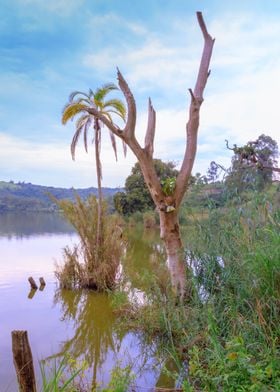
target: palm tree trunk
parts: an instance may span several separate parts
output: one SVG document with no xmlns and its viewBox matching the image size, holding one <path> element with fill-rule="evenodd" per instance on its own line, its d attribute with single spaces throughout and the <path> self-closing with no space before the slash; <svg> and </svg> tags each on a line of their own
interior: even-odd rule
<svg viewBox="0 0 280 392">
<path fill-rule="evenodd" d="M 98 252 L 99 252 L 101 244 L 102 244 L 102 204 L 103 198 L 102 194 L 101 181 L 102 175 L 101 171 L 100 152 L 100 142 L 101 132 L 100 125 L 98 119 L 97 120 L 96 118 L 94 127 L 95 131 L 95 150 L 96 170 L 97 176 L 98 198 L 98 204 L 97 221 L 97 225 L 96 242 L 98 246 Z"/>
</svg>

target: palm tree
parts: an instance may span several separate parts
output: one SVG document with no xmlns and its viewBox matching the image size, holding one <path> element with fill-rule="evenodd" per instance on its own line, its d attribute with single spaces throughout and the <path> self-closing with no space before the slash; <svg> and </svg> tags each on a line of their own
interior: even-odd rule
<svg viewBox="0 0 280 392">
<path fill-rule="evenodd" d="M 69 101 L 63 109 L 62 118 L 62 123 L 66 124 L 70 119 L 73 120 L 75 116 L 79 116 L 76 122 L 76 130 L 72 139 L 71 146 L 71 151 L 72 159 L 75 160 L 75 153 L 77 145 L 81 135 L 83 135 L 84 146 L 87 153 L 88 151 L 88 133 L 90 129 L 93 129 L 93 138 L 95 153 L 98 193 L 98 211 L 97 234 L 97 244 L 100 245 L 102 241 L 101 227 L 102 215 L 102 191 L 101 187 L 102 175 L 102 167 L 100 158 L 101 140 L 101 127 L 104 125 L 101 120 L 92 114 L 88 113 L 88 109 L 93 108 L 97 110 L 107 119 L 113 124 L 112 115 L 116 115 L 125 121 L 126 113 L 126 108 L 120 99 L 111 99 L 105 100 L 106 96 L 113 90 L 118 90 L 117 86 L 113 84 L 105 84 L 94 92 L 90 89 L 88 93 L 77 91 L 75 91 L 69 95 Z M 115 136 L 110 130 L 111 143 L 117 160 L 117 152 Z M 125 154 L 126 152 L 126 145 L 123 144 Z"/>
</svg>

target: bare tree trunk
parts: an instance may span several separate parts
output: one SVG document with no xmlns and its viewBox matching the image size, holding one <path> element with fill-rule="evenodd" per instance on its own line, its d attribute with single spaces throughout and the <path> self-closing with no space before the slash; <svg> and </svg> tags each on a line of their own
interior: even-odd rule
<svg viewBox="0 0 280 392">
<path fill-rule="evenodd" d="M 34 371 L 32 354 L 29 343 L 28 338 L 27 331 L 12 331 L 12 348 L 13 354 L 14 364 L 16 371 L 19 387 L 19 392 L 36 392 L 36 386 L 35 375 Z"/>
<path fill-rule="evenodd" d="M 186 270 L 187 266 L 185 262 L 185 252 L 182 244 L 178 220 L 178 216 L 177 211 L 170 212 L 168 213 L 160 211 L 160 235 L 164 242 L 167 256 L 167 265 L 170 272 L 171 282 L 174 290 L 176 294 L 183 298 L 186 294 Z"/>
</svg>

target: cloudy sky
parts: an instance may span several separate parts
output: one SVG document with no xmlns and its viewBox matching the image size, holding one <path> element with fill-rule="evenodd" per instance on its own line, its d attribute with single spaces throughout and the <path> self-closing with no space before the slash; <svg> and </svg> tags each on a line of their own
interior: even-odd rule
<svg viewBox="0 0 280 392">
<path fill-rule="evenodd" d="M 0 180 L 22 181 L 45 185 L 83 187 L 96 186 L 93 151 L 86 154 L 82 147 L 78 149 L 75 163 L 71 159 L 69 146 L 76 124 L 61 125 L 61 111 L 72 90 L 87 91 L 108 82 L 116 82 L 116 65 L 121 69 L 135 96 L 138 110 L 137 135 L 142 141 L 146 126 L 147 101 L 150 96 L 157 113 L 157 125 L 155 145 L 155 157 L 180 163 L 183 154 L 185 141 L 185 127 L 189 102 L 188 88 L 194 87 L 203 42 L 195 14 L 197 10 L 202 11 L 210 33 L 216 39 L 211 66 L 212 71 L 204 96 L 205 100 L 201 112 L 201 122 L 197 158 L 193 172 L 205 173 L 212 159 L 229 167 L 231 153 L 225 149 L 225 139 L 229 139 L 232 143 L 241 144 L 257 138 L 262 133 L 268 134 L 280 144 L 280 111 L 279 107 L 280 71 L 280 0 L 237 0 L 233 1 L 205 0 L 47 0 L 2 0 L 0 14 Z M 115 162 L 106 129 L 104 129 L 102 146 L 103 186 L 122 186 L 135 160 L 130 152 L 125 160 L 119 153 L 119 162 Z"/>
</svg>

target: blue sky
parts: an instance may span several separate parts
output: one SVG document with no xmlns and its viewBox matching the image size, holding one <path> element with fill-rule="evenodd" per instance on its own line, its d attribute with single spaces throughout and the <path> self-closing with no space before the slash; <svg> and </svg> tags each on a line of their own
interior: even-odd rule
<svg viewBox="0 0 280 392">
<path fill-rule="evenodd" d="M 280 2 L 276 0 L 240 0 L 230 1 L 206 0 L 202 1 L 184 0 L 2 0 L 0 15 L 0 180 L 24 181 L 44 185 L 84 187 L 96 186 L 93 153 L 86 154 L 82 147 L 78 149 L 75 163 L 71 159 L 69 146 L 74 130 L 74 122 L 66 126 L 61 126 L 61 111 L 70 93 L 75 90 L 86 91 L 90 88 L 94 89 L 106 82 L 116 82 L 116 65 L 120 68 L 135 95 L 138 110 L 137 135 L 142 141 L 146 127 L 147 101 L 151 96 L 157 115 L 155 157 L 180 163 L 184 152 L 185 136 L 185 127 L 189 102 L 188 89 L 194 86 L 203 43 L 194 12 L 202 10 L 210 34 L 216 39 L 211 67 L 212 72 L 207 85 L 202 108 L 197 157 L 193 172 L 205 173 L 212 159 L 229 167 L 231 153 L 226 150 L 224 140 L 229 139 L 234 143 L 241 144 L 256 138 L 262 133 L 270 135 L 280 144 L 279 109 L 280 74 Z M 106 129 L 104 129 L 102 152 L 104 186 L 122 186 L 136 160 L 130 152 L 125 160 L 119 153 L 119 162 L 115 162 Z"/>
</svg>

